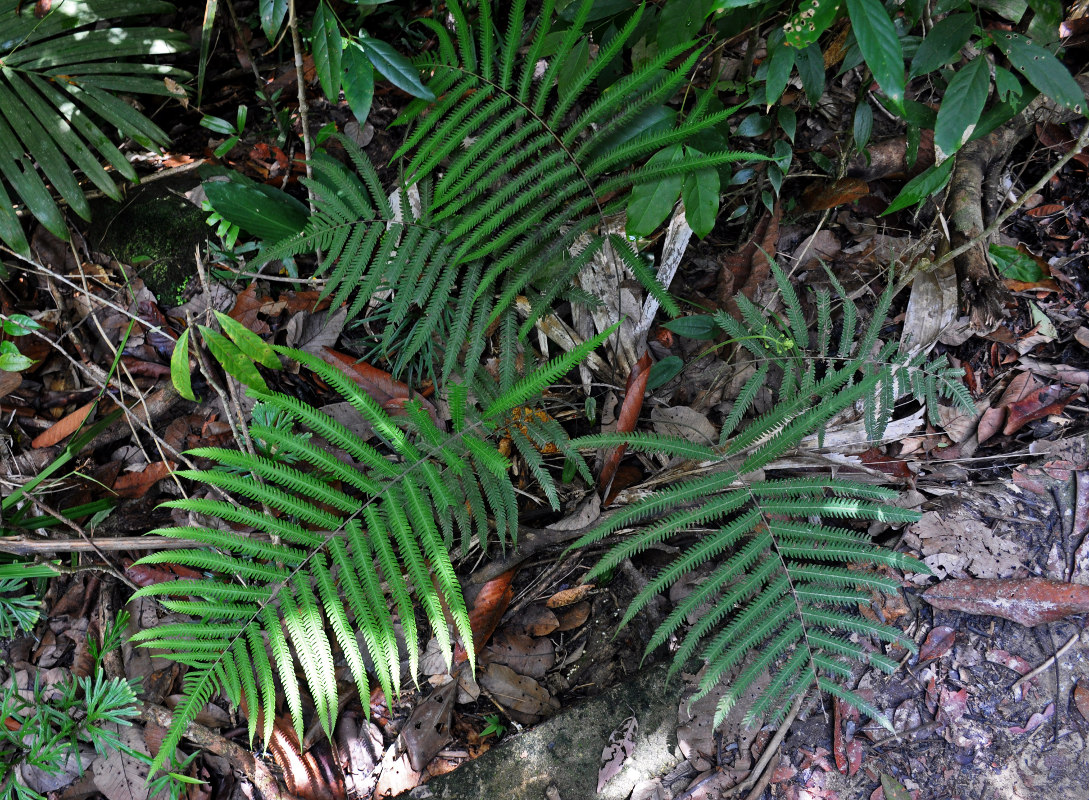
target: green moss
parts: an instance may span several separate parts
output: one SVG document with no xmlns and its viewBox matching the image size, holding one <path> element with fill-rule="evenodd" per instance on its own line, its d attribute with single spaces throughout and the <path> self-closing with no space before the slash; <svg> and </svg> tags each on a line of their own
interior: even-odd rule
<svg viewBox="0 0 1089 800">
<path fill-rule="evenodd" d="M 134 189 L 122 203 L 103 202 L 93 208 L 94 222 L 87 234 L 93 248 L 109 254 L 120 262 L 134 267 L 147 286 L 163 304 L 171 304 L 178 301 L 195 272 L 195 248 L 204 244 L 209 234 L 204 212 L 174 192 L 181 190 L 161 181 Z"/>
</svg>

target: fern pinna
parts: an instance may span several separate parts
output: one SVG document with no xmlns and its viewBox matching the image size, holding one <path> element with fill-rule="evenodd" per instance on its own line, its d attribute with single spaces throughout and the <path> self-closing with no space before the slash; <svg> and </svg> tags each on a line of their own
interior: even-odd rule
<svg viewBox="0 0 1089 800">
<path fill-rule="evenodd" d="M 774 368 L 781 379 L 776 405 L 715 448 L 654 434 L 596 435 L 575 440 L 580 446 L 601 447 L 625 443 L 635 451 L 657 452 L 707 463 L 711 474 L 676 484 L 616 513 L 573 545 L 579 548 L 634 527 L 634 533 L 608 551 L 584 579 L 593 581 L 636 553 L 670 539 L 681 542 L 680 555 L 634 598 L 620 624 L 627 625 L 655 596 L 695 569 L 710 567 L 710 575 L 670 612 L 647 643 L 647 655 L 675 635 L 680 639 L 672 667 L 675 672 L 697 654 L 707 663 L 696 698 L 706 695 L 728 676 L 729 686 L 716 709 L 716 727 L 758 677 L 770 671 L 771 679 L 745 717 L 778 720 L 799 695 L 820 687 L 888 724 L 877 710 L 839 682 L 851 674 L 852 663 L 893 671 L 896 662 L 851 636 L 873 636 L 914 651 L 914 643 L 894 629 L 852 610 L 870 602 L 870 592 L 896 593 L 898 581 L 862 568 L 880 566 L 926 572 L 922 561 L 875 546 L 867 534 L 835 523 L 839 520 L 915 521 L 919 514 L 890 504 L 897 492 L 846 478 L 799 476 L 770 480 L 760 473 L 842 412 L 860 408 L 875 440 L 884 431 L 901 391 L 910 391 L 921 401 L 949 395 L 963 406 L 972 402 L 955 371 L 941 360 L 928 364 L 887 346 L 874 354 L 876 340 L 892 297 L 886 290 L 859 342 L 854 341 L 858 310 L 832 278 L 843 307 L 844 326 L 838 349 L 831 351 L 830 293 L 818 292 L 817 347 L 807 350 L 810 339 L 800 301 L 785 274 L 772 261 L 772 270 L 786 306 L 786 320 L 776 320 L 740 295 L 741 321 L 722 313 L 715 317 L 720 327 L 764 363 L 742 391 L 722 430 L 724 437 L 731 433 Z M 686 619 L 707 607 L 689 629 L 681 630 Z"/>
<path fill-rule="evenodd" d="M 463 384 L 448 391 L 452 431 L 443 430 L 417 403 L 405 404 L 405 418 L 392 418 L 344 373 L 310 354 L 281 347 L 277 351 L 309 368 L 353 406 L 374 431 L 376 446 L 324 413 L 285 394 L 250 390 L 280 424 L 255 424 L 249 429 L 263 456 L 216 448 L 197 448 L 190 455 L 215 462 L 211 469 L 179 471 L 178 475 L 220 490 L 233 501 L 195 497 L 166 503 L 209 521 L 201 526 L 164 528 L 151 533 L 199 542 L 203 547 L 150 554 L 141 563 L 175 563 L 212 573 L 208 580 L 180 580 L 141 588 L 135 596 L 156 596 L 169 611 L 198 617 L 200 621 L 168 623 L 136 634 L 134 640 L 188 666 L 181 703 L 151 772 L 167 762 L 192 719 L 221 691 L 234 705 L 246 707 L 251 740 L 260 718 L 265 741 L 271 734 L 278 688 L 282 690 L 301 742 L 304 705 L 295 666 L 300 666 L 322 728 L 331 735 L 339 709 L 334 653 L 344 656 L 362 699 L 370 696 L 369 674 L 373 674 L 390 702 L 403 678 L 391 602 L 402 630 L 413 680 L 417 672 L 419 645 L 415 608 L 422 609 L 449 665 L 453 652 L 450 623 L 464 643 L 470 662 L 474 659 L 470 622 L 450 557 L 457 537 L 466 551 L 472 536 L 483 545 L 496 536 L 505 544 L 515 543 L 518 511 L 508 461 L 487 437 L 507 424 L 509 415 L 580 361 L 614 330 L 610 329 L 520 380 L 501 380 L 497 391 L 473 387 L 487 404 L 478 411 Z M 535 425 L 515 445 L 527 455 L 558 431 Z M 568 446 L 569 455 L 589 474 L 577 452 Z M 539 480 L 552 482 L 545 469 L 533 469 Z M 309 436 L 291 430 L 293 424 L 307 429 Z"/>
<path fill-rule="evenodd" d="M 590 234 L 625 203 L 624 192 L 634 184 L 762 156 L 732 151 L 696 156 L 672 163 L 636 166 L 658 151 L 722 123 L 734 110 L 713 110 L 714 92 L 696 92 L 690 106 L 678 114 L 663 105 L 685 87 L 702 50 L 693 42 L 664 51 L 599 95 L 592 88 L 602 71 L 617 68 L 641 21 L 641 6 L 574 76 L 562 71 L 569 53 L 589 51 L 591 35 L 585 30 L 594 0 L 582 0 L 570 25 L 555 31 L 554 1 L 546 2 L 535 23 L 527 24 L 524 0 L 513 4 L 501 34 L 489 2 L 480 2 L 477 20 L 471 21 L 458 2 L 447 3 L 454 33 L 434 20 L 422 19 L 439 41 L 434 55 L 421 62 L 438 101 L 412 103 L 402 117 L 415 125 L 398 154 L 403 178 L 398 209 L 387 199 L 373 166 L 354 144 L 342 139 L 359 176 L 325 156 L 314 159 L 311 188 L 316 208 L 304 231 L 270 247 L 257 263 L 319 249 L 324 255 L 318 273 L 330 272 L 325 292 L 337 302 L 350 299 L 349 318 L 357 318 L 372 301 L 376 289 L 395 290 L 381 311 L 385 325 L 379 348 L 398 375 L 420 354 L 446 345 L 440 369 L 424 366 L 446 379 L 460 366 L 474 370 L 486 327 L 511 310 L 517 296 L 528 295 L 534 313 L 521 325 L 522 334 L 570 288 L 577 275 L 605 244 L 605 237 Z M 614 234 L 612 251 L 672 315 L 679 310 L 626 240 Z M 538 76 L 536 69 L 551 40 L 547 68 Z M 469 341 L 470 353 L 463 358 L 458 346 Z"/>
</svg>

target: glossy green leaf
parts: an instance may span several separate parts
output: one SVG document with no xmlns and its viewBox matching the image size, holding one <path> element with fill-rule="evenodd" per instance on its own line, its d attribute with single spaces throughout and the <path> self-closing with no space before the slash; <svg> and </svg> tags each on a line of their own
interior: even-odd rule
<svg viewBox="0 0 1089 800">
<path fill-rule="evenodd" d="M 990 84 L 990 73 L 989 64 L 985 55 L 981 53 L 957 72 L 949 84 L 938 112 L 934 135 L 934 144 L 939 152 L 938 159 L 946 158 L 956 152 L 968 140 L 980 118 L 988 95 Z"/>
<path fill-rule="evenodd" d="M 13 337 L 27 335 L 34 330 L 39 330 L 42 326 L 37 322 L 25 314 L 13 314 L 2 321 L 2 327 L 4 332 Z"/>
<path fill-rule="evenodd" d="M 899 38 L 888 13 L 879 0 L 847 0 L 847 6 L 853 30 L 863 57 L 882 91 L 898 107 L 903 102 L 905 87 L 904 58 Z"/>
<path fill-rule="evenodd" d="M 260 0 L 259 7 L 261 27 L 267 39 L 271 42 L 276 40 L 289 11 L 289 0 Z"/>
<path fill-rule="evenodd" d="M 342 87 L 349 106 L 360 125 L 365 124 L 371 108 L 375 86 L 373 65 L 357 45 L 352 44 L 344 51 L 342 63 L 344 72 L 342 80 Z"/>
<path fill-rule="evenodd" d="M 863 98 L 856 107 L 853 119 L 853 135 L 855 147 L 860 153 L 864 151 L 870 140 L 873 126 L 873 111 L 867 99 Z"/>
<path fill-rule="evenodd" d="M 36 362 L 20 353 L 12 341 L 4 341 L 0 343 L 0 371 L 16 372 L 28 369 Z"/>
<path fill-rule="evenodd" d="M 342 39 L 338 23 L 335 15 L 322 0 L 314 14 L 312 25 L 312 51 L 315 68 L 323 93 L 328 100 L 335 104 L 339 95 L 341 82 Z"/>
<path fill-rule="evenodd" d="M 172 382 L 179 395 L 191 401 L 198 401 L 192 389 L 192 378 L 189 361 L 189 331 L 187 327 L 178 338 L 170 362 L 170 373 Z"/>
<path fill-rule="evenodd" d="M 711 315 L 690 315 L 677 318 L 664 323 L 662 327 L 678 335 L 688 338 L 703 340 L 712 340 L 719 334 L 719 329 Z"/>
<path fill-rule="evenodd" d="M 975 14 L 953 14 L 937 22 L 924 39 L 911 62 L 909 73 L 910 78 L 926 74 L 953 61 L 970 38 L 976 26 Z"/>
<path fill-rule="evenodd" d="M 388 44 L 376 39 L 361 37 L 359 41 L 366 55 L 377 71 L 398 88 L 415 97 L 430 101 L 436 100 L 434 93 L 423 85 L 419 77 L 419 71 L 408 60 Z"/>
<path fill-rule="evenodd" d="M 260 184 L 245 184 L 234 181 L 206 181 L 203 185 L 209 202 L 218 214 L 250 235 L 272 242 L 279 241 L 302 231 L 310 214 L 307 207 L 299 200 L 275 188 Z"/>
<path fill-rule="evenodd" d="M 825 87 L 825 68 L 821 51 L 817 45 L 813 44 L 800 50 L 796 59 L 796 64 L 806 97 L 811 106 L 815 106 L 819 101 Z"/>
<path fill-rule="evenodd" d="M 884 216 L 920 202 L 941 189 L 947 184 L 950 178 L 954 159 L 948 159 L 940 164 L 932 166 L 906 184 L 890 205 L 881 215 Z"/>
<path fill-rule="evenodd" d="M 765 105 L 769 107 L 778 101 L 786 87 L 794 67 L 797 49 L 781 44 L 773 49 L 769 57 L 765 84 L 766 92 Z"/>
<path fill-rule="evenodd" d="M 198 327 L 205 343 L 211 353 L 227 373 L 244 385 L 262 392 L 268 392 L 267 384 L 257 370 L 252 360 L 247 356 L 233 343 L 221 334 L 203 325 Z"/>
<path fill-rule="evenodd" d="M 991 244 L 988 250 L 989 256 L 996 269 L 1003 277 L 1028 283 L 1038 282 L 1044 278 L 1044 274 L 1038 263 L 1030 256 L 1022 252 L 1018 248 Z"/>
<path fill-rule="evenodd" d="M 1078 113 L 1083 113 L 1085 109 L 1085 95 L 1066 67 L 1049 51 L 1033 43 L 1022 35 L 1010 32 L 994 33 L 993 42 L 1007 57 L 1013 67 L 1023 74 L 1028 81 L 1041 92 L 1067 108 L 1071 109 Z"/>
<path fill-rule="evenodd" d="M 784 131 L 791 143 L 794 143 L 797 127 L 797 117 L 794 109 L 786 106 L 781 106 L 778 110 L 777 115 L 780 128 Z"/>
<path fill-rule="evenodd" d="M 627 208 L 627 231 L 630 236 L 646 236 L 652 233 L 669 215 L 680 196 L 683 180 L 681 174 L 675 174 L 650 182 L 638 184 L 633 187 Z M 673 145 L 658 152 L 648 160 L 648 166 L 657 166 L 669 163 L 680 163 L 683 159 L 683 151 L 681 145 Z"/>
<path fill-rule="evenodd" d="M 646 391 L 650 392 L 666 384 L 680 373 L 684 368 L 684 362 L 679 356 L 671 355 L 659 361 L 652 366 L 647 379 Z"/>
<path fill-rule="evenodd" d="M 720 181 L 718 171 L 712 168 L 689 173 L 684 178 L 681 195 L 684 202 L 686 221 L 698 237 L 703 238 L 713 229 L 719 211 L 720 195 Z"/>
<path fill-rule="evenodd" d="M 249 329 L 233 318 L 216 310 L 215 314 L 223 331 L 238 347 L 244 355 L 257 362 L 272 369 L 279 369 L 282 365 L 273 348 L 257 334 Z"/>
</svg>

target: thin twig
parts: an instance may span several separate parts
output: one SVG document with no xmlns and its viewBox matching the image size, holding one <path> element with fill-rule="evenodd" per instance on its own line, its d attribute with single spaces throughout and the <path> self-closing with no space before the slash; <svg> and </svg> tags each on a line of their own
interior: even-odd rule
<svg viewBox="0 0 1089 800">
<path fill-rule="evenodd" d="M 1017 689 L 1023 684 L 1033 679 L 1045 671 L 1070 649 L 1080 637 L 1080 633 L 1075 633 L 1070 639 L 1049 658 L 1030 672 L 1020 678 L 1011 685 L 1010 691 Z"/>
<path fill-rule="evenodd" d="M 290 0 L 288 8 L 288 23 L 291 34 L 295 62 L 300 125 L 306 163 L 306 174 L 308 179 L 312 179 L 312 143 L 309 130 L 309 116 L 306 98 L 306 87 L 302 55 L 302 46 L 298 26 L 295 0 Z M 308 197 L 311 213 L 315 213 L 315 207 L 313 194 L 308 185 Z"/>
</svg>

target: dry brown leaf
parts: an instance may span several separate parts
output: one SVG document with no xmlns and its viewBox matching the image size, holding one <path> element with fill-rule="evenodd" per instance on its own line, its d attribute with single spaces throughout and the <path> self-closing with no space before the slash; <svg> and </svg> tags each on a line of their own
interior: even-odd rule
<svg viewBox="0 0 1089 800">
<path fill-rule="evenodd" d="M 508 667 L 495 663 L 490 663 L 478 678 L 481 687 L 492 693 L 500 705 L 507 709 L 511 716 L 524 724 L 532 724 L 543 716 L 559 710 L 559 704 L 544 687 L 532 678 L 518 674 Z"/>
<path fill-rule="evenodd" d="M 327 347 L 323 347 L 319 355 L 329 364 L 340 369 L 350 377 L 376 402 L 380 404 L 387 413 L 398 415 L 404 415 L 404 404 L 410 400 L 417 400 L 427 412 L 438 428 L 444 427 L 434 403 L 418 393 L 413 391 L 404 383 L 396 380 L 387 372 Z"/>
<path fill-rule="evenodd" d="M 49 447 L 57 444 L 77 430 L 88 418 L 95 408 L 97 401 L 93 401 L 70 413 L 59 420 L 32 440 L 31 446 L 35 448 Z"/>
<path fill-rule="evenodd" d="M 401 730 L 400 737 L 413 770 L 421 772 L 440 751 L 451 738 L 451 727 L 454 703 L 457 693 L 457 681 L 451 680 L 448 683 L 436 689 L 416 706 Z"/>
<path fill-rule="evenodd" d="M 511 569 L 482 585 L 472 601 L 472 607 L 469 614 L 475 653 L 479 654 L 492 635 L 510 604 L 514 594 L 510 584 L 517 570 Z M 460 641 L 455 650 L 454 664 L 460 664 L 468 658 Z"/>
<path fill-rule="evenodd" d="M 555 648 L 553 642 L 546 638 L 536 638 L 502 630 L 495 634 L 492 642 L 484 652 L 481 658 L 489 663 L 506 665 L 521 675 L 529 676 L 538 679 L 543 678 L 555 663 Z"/>
<path fill-rule="evenodd" d="M 1089 720 L 1089 688 L 1083 685 L 1080 681 L 1074 691 L 1074 703 L 1084 719 Z"/>
<path fill-rule="evenodd" d="M 552 610 L 545 606 L 538 604 L 532 604 L 522 609 L 510 621 L 507 627 L 513 632 L 533 636 L 546 636 L 556 630 L 560 624 L 558 617 Z"/>
<path fill-rule="evenodd" d="M 956 610 L 971 614 L 998 616 L 1029 627 L 1062 619 L 1068 616 L 1089 611 L 1089 586 L 1065 583 L 1041 578 L 1027 578 L 1019 580 L 956 579 L 942 581 L 924 592 L 923 598 L 934 607 L 945 610 Z"/>
<path fill-rule="evenodd" d="M 928 634 L 918 656 L 919 663 L 923 663 L 943 656 L 950 650 L 955 640 L 955 632 L 950 626 L 939 626 L 932 629 Z"/>
<path fill-rule="evenodd" d="M 114 492 L 121 497 L 132 498 L 143 497 L 151 487 L 164 478 L 168 476 L 175 465 L 173 462 L 157 462 L 147 465 L 141 472 L 127 472 L 118 477 L 113 486 Z"/>
<path fill-rule="evenodd" d="M 582 584 L 557 592 L 548 599 L 545 604 L 547 608 L 554 609 L 559 608 L 573 604 L 582 600 L 595 588 L 595 584 L 589 583 Z"/>
<path fill-rule="evenodd" d="M 648 351 L 643 354 L 632 368 L 629 374 L 624 399 L 617 417 L 616 433 L 629 433 L 634 431 L 641 411 L 652 362 Z M 599 491 L 609 491 L 610 496 L 606 498 L 605 504 L 608 505 L 614 492 L 610 488 L 627 446 L 622 444 L 615 447 L 605 459 L 598 481 Z"/>
<path fill-rule="evenodd" d="M 583 601 L 565 608 L 558 615 L 558 626 L 557 630 L 562 632 L 578 628 L 586 622 L 589 616 L 591 609 L 591 604 L 587 601 Z"/>
<path fill-rule="evenodd" d="M 1006 435 L 1011 435 L 1028 423 L 1051 415 L 1060 413 L 1073 398 L 1077 392 L 1067 391 L 1057 384 L 1044 387 L 1033 392 L 1023 399 L 1011 403 L 1007 406 L 1008 416 L 1003 432 Z"/>
</svg>

